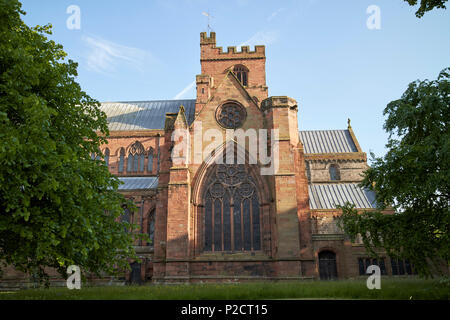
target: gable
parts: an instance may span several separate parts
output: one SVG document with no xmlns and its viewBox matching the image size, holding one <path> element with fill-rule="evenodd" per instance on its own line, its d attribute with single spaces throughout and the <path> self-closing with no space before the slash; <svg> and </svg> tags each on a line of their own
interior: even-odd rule
<svg viewBox="0 0 450 320">
<path fill-rule="evenodd" d="M 247 113 L 247 117 L 242 128 L 247 129 L 252 128 L 257 129 L 262 127 L 262 115 L 261 111 L 255 102 L 232 72 L 228 71 L 224 76 L 221 82 L 214 89 L 212 96 L 201 110 L 200 110 L 198 115 L 194 121 L 202 121 L 204 127 L 208 128 L 215 127 L 221 127 L 216 123 L 215 115 L 217 108 L 225 102 L 236 102 L 244 107 Z"/>
</svg>

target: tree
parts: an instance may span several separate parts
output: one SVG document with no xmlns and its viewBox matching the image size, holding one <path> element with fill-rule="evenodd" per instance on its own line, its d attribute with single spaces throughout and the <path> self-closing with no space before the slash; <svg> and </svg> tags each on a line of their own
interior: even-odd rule
<svg viewBox="0 0 450 320">
<path fill-rule="evenodd" d="M 423 17 L 423 15 L 427 12 L 432 10 L 435 8 L 439 8 L 446 9 L 445 3 L 449 0 L 420 0 L 420 6 L 417 12 L 416 11 L 416 16 L 419 18 Z M 418 0 L 403 0 L 406 1 L 411 6 L 415 6 L 418 2 Z"/>
<path fill-rule="evenodd" d="M 385 248 L 390 256 L 409 259 L 419 274 L 426 276 L 439 272 L 439 266 L 445 265 L 450 259 L 450 214 L 449 210 L 450 196 L 450 135 L 449 131 L 450 113 L 450 84 L 449 77 L 450 67 L 441 72 L 437 80 L 414 81 L 400 99 L 389 103 L 383 113 L 388 116 L 383 127 L 389 134 L 387 155 L 377 159 L 372 153 L 373 165 L 365 172 L 361 186 L 375 191 L 379 211 L 359 213 L 352 205 L 348 204 L 342 207 L 343 213 L 340 223 L 345 232 L 353 238 L 358 234 L 362 235 L 365 246 L 373 254 L 376 248 Z M 382 214 L 381 210 L 385 209 L 389 204 L 395 210 L 395 214 Z"/>
<path fill-rule="evenodd" d="M 56 268 L 61 275 L 65 276 L 68 265 L 77 265 L 85 272 L 114 274 L 118 269 L 128 267 L 127 258 L 134 257 L 133 244 L 134 236 L 124 231 L 124 224 L 116 221 L 123 212 L 122 205 L 127 202 L 117 191 L 120 181 L 109 173 L 102 160 L 91 160 L 91 154 L 98 153 L 100 146 L 105 143 L 108 132 L 106 116 L 99 108 L 99 103 L 83 92 L 75 79 L 77 75 L 77 64 L 71 60 L 67 61 L 62 46 L 46 38 L 44 34 L 51 34 L 51 25 L 29 28 L 21 19 L 21 4 L 16 0 L 0 0 L 0 214 L 0 260 L 3 265 L 12 265 L 18 270 L 38 276 L 41 281 L 48 279 L 45 267 Z"/>
</svg>

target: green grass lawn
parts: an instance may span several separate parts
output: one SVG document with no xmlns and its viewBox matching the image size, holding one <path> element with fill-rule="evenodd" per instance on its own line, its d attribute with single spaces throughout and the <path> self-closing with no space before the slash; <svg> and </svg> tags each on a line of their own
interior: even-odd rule
<svg viewBox="0 0 450 320">
<path fill-rule="evenodd" d="M 32 289 L 13 292 L 0 292 L 0 299 L 11 299 L 42 300 L 65 299 L 71 300 L 82 299 L 90 300 L 127 299 L 198 300 L 212 300 L 243 299 L 247 300 L 260 299 L 435 299 L 446 300 L 450 299 L 450 288 L 448 284 L 437 280 L 407 279 L 396 279 L 382 278 L 381 285 L 381 290 L 367 290 L 365 279 L 353 280 L 331 281 L 273 282 L 244 283 L 236 284 L 205 284 L 171 285 L 122 286 L 108 287 L 92 287 L 82 286 L 81 290 L 70 290 L 66 288 Z"/>
</svg>

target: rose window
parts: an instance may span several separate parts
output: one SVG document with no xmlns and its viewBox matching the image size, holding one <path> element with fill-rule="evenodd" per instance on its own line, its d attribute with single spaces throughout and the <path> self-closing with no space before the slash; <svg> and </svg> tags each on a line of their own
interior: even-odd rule
<svg viewBox="0 0 450 320">
<path fill-rule="evenodd" d="M 216 118 L 219 124 L 226 128 L 231 129 L 235 129 L 241 127 L 244 122 L 246 118 L 246 112 L 244 108 L 237 104 L 231 103 L 227 103 L 218 108 L 216 114 Z"/>
</svg>

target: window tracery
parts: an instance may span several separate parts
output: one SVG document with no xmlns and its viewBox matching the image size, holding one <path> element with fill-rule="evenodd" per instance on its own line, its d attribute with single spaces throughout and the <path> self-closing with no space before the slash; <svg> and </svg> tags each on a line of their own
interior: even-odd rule
<svg viewBox="0 0 450 320">
<path fill-rule="evenodd" d="M 241 106 L 235 103 L 225 103 L 217 109 L 216 114 L 216 118 L 219 124 L 228 129 L 234 129 L 238 128 L 242 126 L 246 118 L 246 113 L 245 109 Z"/>
<path fill-rule="evenodd" d="M 128 151 L 127 172 L 144 172 L 145 151 L 143 146 L 140 142 L 136 141 L 133 145 L 131 145 Z"/>
<path fill-rule="evenodd" d="M 248 172 L 246 166 L 242 164 L 223 164 L 215 166 L 213 173 L 204 196 L 204 234 L 204 250 L 213 252 L 226 251 L 236 252 L 237 251 L 254 251 L 261 250 L 260 202 L 256 190 L 256 185 L 254 180 Z"/>
</svg>

